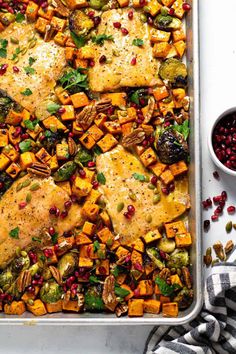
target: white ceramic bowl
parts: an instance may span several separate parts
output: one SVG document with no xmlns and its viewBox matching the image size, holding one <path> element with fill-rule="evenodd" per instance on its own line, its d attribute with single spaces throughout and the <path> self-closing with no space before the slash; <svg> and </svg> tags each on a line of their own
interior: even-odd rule
<svg viewBox="0 0 236 354">
<path fill-rule="evenodd" d="M 213 161 L 221 170 L 230 175 L 235 176 L 236 176 L 236 171 L 230 169 L 225 166 L 220 162 L 215 153 L 213 148 L 212 139 L 213 132 L 218 122 L 226 116 L 232 113 L 235 113 L 236 115 L 236 107 L 233 107 L 223 112 L 216 120 L 212 126 L 209 133 L 208 140 L 208 145 L 211 157 Z"/>
</svg>

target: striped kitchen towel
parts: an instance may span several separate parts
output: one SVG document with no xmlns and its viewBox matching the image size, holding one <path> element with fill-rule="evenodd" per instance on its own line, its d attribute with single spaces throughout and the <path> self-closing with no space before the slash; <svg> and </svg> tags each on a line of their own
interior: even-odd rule
<svg viewBox="0 0 236 354">
<path fill-rule="evenodd" d="M 236 354 L 236 263 L 226 263 L 224 264 L 217 264 L 212 268 L 211 273 L 207 279 L 205 284 L 204 305 L 201 313 L 196 319 L 185 325 L 181 326 L 164 326 L 154 327 L 149 336 L 146 343 L 144 354 L 173 354 L 177 353 L 186 354 L 210 354 L 214 353 L 225 354 Z"/>
</svg>

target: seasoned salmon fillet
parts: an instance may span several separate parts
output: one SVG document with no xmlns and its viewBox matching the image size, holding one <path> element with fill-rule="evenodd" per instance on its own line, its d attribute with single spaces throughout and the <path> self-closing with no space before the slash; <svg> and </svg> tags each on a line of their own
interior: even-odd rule
<svg viewBox="0 0 236 354">
<path fill-rule="evenodd" d="M 131 87 L 146 86 L 151 86 L 155 85 L 159 66 L 159 61 L 153 57 L 149 37 L 148 28 L 147 24 L 143 23 L 140 18 L 140 13 L 135 11 L 131 21 L 128 17 L 129 9 L 114 9 L 102 13 L 101 22 L 98 28 L 98 35 L 104 34 L 112 36 L 114 40 L 105 40 L 102 46 L 99 45 L 95 46 L 95 66 L 88 71 L 91 90 L 98 92 L 103 92 L 120 88 L 127 86 Z M 122 34 L 122 30 L 114 27 L 115 22 L 120 22 L 122 27 L 128 31 L 127 35 Z M 134 39 L 139 39 L 143 40 L 143 46 L 138 46 L 133 44 Z M 104 54 L 108 62 L 102 64 L 98 61 Z M 133 58 L 136 58 L 136 64 L 132 66 L 131 62 Z"/>
<path fill-rule="evenodd" d="M 65 190 L 55 184 L 52 178 L 43 179 L 31 177 L 27 175 L 13 184 L 9 190 L 5 193 L 0 201 L 0 268 L 3 268 L 14 258 L 17 246 L 23 249 L 33 245 L 37 246 L 39 244 L 31 239 L 34 237 L 41 238 L 42 242 L 40 247 L 47 241 L 44 231 L 53 226 L 60 236 L 66 231 L 70 231 L 73 227 L 82 225 L 82 219 L 80 211 L 80 206 L 77 204 L 73 204 L 68 213 L 68 216 L 64 219 L 55 217 L 49 214 L 49 208 L 55 205 L 62 211 L 64 208 L 64 203 L 69 200 L 69 196 Z M 28 193 L 31 193 L 31 201 L 27 204 L 25 208 L 19 208 L 19 204 L 25 201 Z M 30 185 L 18 191 L 18 185 L 26 180 L 30 180 Z M 11 231 L 18 228 L 19 232 L 17 237 L 11 237 Z M 34 184 L 38 184 L 39 189 L 32 191 L 31 189 Z"/>
<path fill-rule="evenodd" d="M 63 68 L 66 64 L 64 48 L 57 45 L 52 41 L 46 43 L 34 30 L 34 24 L 18 23 L 15 22 L 9 25 L 0 36 L 0 38 L 8 40 L 7 51 L 7 58 L 0 58 L 0 66 L 7 63 L 8 67 L 6 73 L 0 77 L 0 89 L 5 91 L 13 99 L 32 113 L 53 93 L 53 89 L 56 85 L 56 81 L 60 76 Z M 31 89 L 32 94 L 28 95 L 21 94 L 27 89 Z M 12 70 L 14 65 L 20 70 L 17 73 Z M 31 43 L 36 43 L 32 48 L 28 47 L 34 44 Z M 19 59 L 15 63 L 14 57 Z M 11 38 L 17 43 L 12 43 Z"/>
<path fill-rule="evenodd" d="M 106 179 L 106 184 L 101 186 L 100 189 L 104 196 L 107 210 L 111 218 L 115 233 L 120 235 L 122 243 L 128 243 L 133 240 L 142 236 L 149 231 L 154 230 L 159 227 L 164 223 L 171 221 L 183 214 L 188 206 L 189 200 L 187 190 L 187 181 L 177 184 L 174 192 L 168 195 L 161 194 L 161 201 L 157 204 L 153 204 L 153 200 L 154 192 L 148 188 L 148 183 L 135 179 L 133 174 L 137 174 L 145 176 L 149 175 L 137 157 L 125 150 L 121 145 L 110 151 L 97 157 L 97 166 L 98 172 L 102 172 Z M 135 213 L 131 219 L 127 220 L 123 214 L 131 203 L 135 208 Z M 124 209 L 118 213 L 117 207 L 120 203 L 124 203 Z M 147 222 L 149 214 L 152 218 L 151 222 Z M 130 198 L 131 195 L 135 196 L 135 201 Z"/>
</svg>

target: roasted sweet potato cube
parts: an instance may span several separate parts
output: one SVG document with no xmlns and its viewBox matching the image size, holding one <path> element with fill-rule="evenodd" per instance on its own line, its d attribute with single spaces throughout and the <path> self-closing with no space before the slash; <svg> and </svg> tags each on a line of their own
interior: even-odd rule
<svg viewBox="0 0 236 354">
<path fill-rule="evenodd" d="M 150 0 L 148 3 L 148 11 L 151 15 L 152 16 L 156 16 L 160 11 L 162 7 L 162 5 L 157 1 L 159 0 Z"/>
<path fill-rule="evenodd" d="M 59 165 L 58 164 L 58 160 L 56 155 L 52 156 L 49 167 L 51 167 L 49 168 L 53 171 L 57 169 L 58 169 Z M 71 189 L 69 194 L 70 196 L 71 194 Z"/>
<path fill-rule="evenodd" d="M 105 210 L 101 212 L 100 215 L 101 218 L 103 222 L 107 227 L 111 227 L 111 221 L 109 216 L 107 212 Z"/>
<path fill-rule="evenodd" d="M 58 187 L 59 186 L 64 190 L 70 195 L 72 194 L 71 185 L 70 187 L 70 182 L 68 181 L 65 181 L 57 183 Z"/>
<path fill-rule="evenodd" d="M 143 272 L 143 263 L 142 254 L 138 252 L 135 250 L 133 250 L 131 254 L 132 269 L 137 270 L 140 272 Z"/>
<path fill-rule="evenodd" d="M 28 303 L 28 300 L 32 299 L 33 301 L 36 298 L 38 293 L 39 293 L 40 289 L 40 287 L 39 286 L 35 286 L 35 289 L 34 293 L 29 293 L 31 292 L 25 291 L 26 292 L 22 295 L 21 300 L 22 300 L 26 303 Z"/>
<path fill-rule="evenodd" d="M 89 202 L 91 201 L 86 201 L 82 208 L 81 212 L 84 217 L 87 218 L 92 221 L 95 221 L 99 213 L 99 206 L 96 204 Z"/>
<path fill-rule="evenodd" d="M 153 262 L 148 262 L 150 263 L 145 263 L 144 267 L 145 271 L 145 273 L 147 276 L 151 274 L 157 267 Z"/>
<path fill-rule="evenodd" d="M 162 0 L 163 5 L 169 7 L 173 4 L 175 0 Z"/>
<path fill-rule="evenodd" d="M 36 162 L 36 159 L 34 153 L 27 151 L 29 152 L 25 152 L 20 155 L 20 165 L 22 170 L 25 170 L 32 165 L 32 163 Z"/>
<path fill-rule="evenodd" d="M 56 155 L 58 160 L 60 160 L 65 161 L 63 160 L 68 160 L 69 156 L 70 156 L 69 153 L 69 147 L 67 143 L 63 142 L 64 143 L 58 144 L 56 146 Z M 51 161 L 52 160 L 50 160 L 49 165 Z"/>
<path fill-rule="evenodd" d="M 84 233 L 89 236 L 92 236 L 94 233 L 96 229 L 96 225 L 93 223 L 86 221 L 85 222 L 82 229 L 83 233 Z"/>
<path fill-rule="evenodd" d="M 10 143 L 14 145 L 20 142 L 21 140 L 20 134 L 19 136 L 15 136 L 16 131 L 17 127 L 11 126 L 10 126 L 8 130 L 8 135 Z"/>
<path fill-rule="evenodd" d="M 122 288 L 129 291 L 130 293 L 125 297 L 124 298 L 125 301 L 128 301 L 130 299 L 134 296 L 134 292 L 131 290 L 130 286 L 129 286 L 126 284 L 121 284 L 121 288 Z"/>
<path fill-rule="evenodd" d="M 105 98 L 110 98 L 112 101 L 112 105 L 115 106 L 126 106 L 126 104 L 127 94 L 125 92 L 121 92 L 119 93 L 111 93 L 103 94 L 102 97 Z"/>
<path fill-rule="evenodd" d="M 45 304 L 47 312 L 50 313 L 54 313 L 63 311 L 62 310 L 62 300 L 58 300 L 57 302 L 53 303 L 47 303 Z"/>
<path fill-rule="evenodd" d="M 134 146 L 135 153 L 139 156 L 145 151 L 145 147 L 144 147 L 141 145 L 138 145 Z"/>
<path fill-rule="evenodd" d="M 117 0 L 119 4 L 119 5 L 122 9 L 122 7 L 127 7 L 129 4 L 129 0 Z"/>
<path fill-rule="evenodd" d="M 120 134 L 122 132 L 120 124 L 118 121 L 108 121 L 104 123 L 104 127 L 109 133 L 114 134 Z"/>
<path fill-rule="evenodd" d="M 161 31 L 163 30 L 152 29 L 151 33 L 151 37 L 150 38 L 151 42 L 157 43 L 160 42 L 169 42 L 170 36 L 171 36 L 171 32 Z"/>
<path fill-rule="evenodd" d="M 58 31 L 64 31 L 64 30 L 66 26 L 66 20 L 64 19 L 58 18 L 60 17 L 53 16 L 50 25 L 51 23 L 52 28 L 53 28 Z"/>
<path fill-rule="evenodd" d="M 35 2 L 31 1 L 29 1 L 29 2 L 26 9 L 26 16 L 29 21 L 35 21 L 38 13 L 39 7 Z"/>
<path fill-rule="evenodd" d="M 65 112 L 61 114 L 61 117 L 62 121 L 74 120 L 75 119 L 75 115 L 74 106 L 72 105 L 65 105 L 61 107 L 65 109 Z M 72 98 L 71 99 L 72 101 Z"/>
<path fill-rule="evenodd" d="M 130 123 L 126 123 L 121 125 L 121 129 L 122 133 L 124 136 L 130 134 L 132 132 L 133 124 L 132 122 L 128 122 Z M 142 152 L 146 149 L 144 147 Z"/>
<path fill-rule="evenodd" d="M 79 58 L 76 58 L 74 61 L 74 65 L 76 69 L 81 68 L 87 68 L 88 66 L 88 60 Z"/>
<path fill-rule="evenodd" d="M 179 57 L 182 58 L 183 54 L 184 55 L 186 48 L 186 42 L 182 40 L 177 42 L 174 45 L 175 48 L 177 52 Z"/>
<path fill-rule="evenodd" d="M 47 151 L 45 148 L 41 148 L 35 155 L 37 158 L 37 159 L 46 164 L 50 163 L 51 157 L 51 156 Z"/>
<path fill-rule="evenodd" d="M 180 285 L 178 286 L 183 287 L 182 281 L 180 279 L 178 274 L 175 274 L 170 276 L 170 280 L 172 285 L 175 284 Z"/>
<path fill-rule="evenodd" d="M 104 134 L 102 130 L 98 128 L 99 127 L 95 124 L 91 126 L 87 131 L 87 133 L 91 135 L 95 142 L 96 140 L 96 142 L 101 139 Z"/>
<path fill-rule="evenodd" d="M 72 131 L 74 135 L 82 135 L 84 131 L 82 127 L 75 121 L 73 121 L 72 127 Z"/>
<path fill-rule="evenodd" d="M 107 116 L 103 113 L 99 113 L 96 117 L 94 121 L 96 125 L 100 128 L 102 128 L 103 127 L 105 122 L 107 118 Z"/>
<path fill-rule="evenodd" d="M 143 316 L 144 306 L 144 299 L 130 299 L 128 303 L 128 316 L 131 317 L 141 317 Z"/>
<path fill-rule="evenodd" d="M 161 303 L 160 301 L 153 299 L 148 299 L 144 300 L 144 312 L 149 313 L 155 314 L 159 314 L 160 313 Z"/>
<path fill-rule="evenodd" d="M 99 243 L 99 248 L 98 246 L 95 251 L 95 248 L 95 244 L 91 245 L 88 246 L 88 250 L 89 256 L 91 259 L 105 259 L 106 257 L 106 245 Z"/>
<path fill-rule="evenodd" d="M 143 241 L 139 238 L 140 239 L 137 239 L 129 244 L 127 245 L 133 249 L 142 253 L 144 252 L 144 245 Z"/>
<path fill-rule="evenodd" d="M 5 120 L 5 123 L 8 124 L 15 126 L 19 125 L 21 122 L 23 118 L 22 113 L 23 112 L 17 112 L 11 109 L 8 114 Z"/>
<path fill-rule="evenodd" d="M 119 246 L 120 248 L 120 244 L 119 240 L 115 240 L 115 238 L 111 246 L 108 247 L 112 250 L 110 251 L 114 251 L 118 249 Z"/>
<path fill-rule="evenodd" d="M 46 129 L 52 129 L 54 128 L 59 130 L 63 130 L 63 131 L 67 129 L 65 125 L 58 119 L 54 116 L 51 116 L 43 120 L 43 125 L 44 125 Z"/>
<path fill-rule="evenodd" d="M 88 149 L 89 149 L 93 148 L 96 143 L 92 136 L 87 132 L 85 133 L 84 133 L 80 139 L 79 139 L 82 144 Z"/>
<path fill-rule="evenodd" d="M 35 301 L 34 299 L 34 304 L 32 305 L 27 304 L 27 310 L 29 311 L 36 316 L 41 316 L 46 314 L 47 312 L 46 308 L 44 304 L 40 299 L 36 299 Z"/>
<path fill-rule="evenodd" d="M 169 94 L 168 90 L 166 86 L 160 86 L 162 87 L 157 87 L 154 89 L 153 90 L 153 94 L 156 100 L 157 101 L 161 101 L 163 99 L 168 97 L 169 95 Z"/>
<path fill-rule="evenodd" d="M 160 162 L 156 162 L 156 163 L 150 166 L 149 167 L 154 174 L 158 177 L 164 172 L 167 167 L 167 165 Z"/>
<path fill-rule="evenodd" d="M 97 232 L 97 234 L 102 243 L 106 244 L 108 240 L 111 240 L 112 241 L 114 237 L 111 231 L 106 227 L 104 227 L 104 228 Z"/>
<path fill-rule="evenodd" d="M 0 25 L 0 32 L 4 32 L 2 31 L 6 28 L 5 27 L 1 22 Z M 2 307 L 2 306 L 1 305 L 1 307 Z M 2 309 L 1 308 L 1 310 L 2 310 Z"/>
<path fill-rule="evenodd" d="M 183 222 L 184 221 L 175 221 L 177 222 L 167 223 L 165 224 L 165 228 L 167 237 L 170 238 L 174 237 L 178 234 L 185 234 L 187 231 L 185 226 Z"/>
<path fill-rule="evenodd" d="M 147 244 L 157 240 L 161 238 L 162 238 L 162 236 L 159 231 L 160 230 L 153 230 L 155 231 L 150 231 L 143 236 L 143 238 L 145 242 L 146 244 L 147 242 Z"/>
<path fill-rule="evenodd" d="M 63 87 L 59 86 L 55 88 L 55 93 L 60 102 L 64 105 L 69 104 L 71 103 L 71 99 L 69 94 L 68 93 Z"/>
<path fill-rule="evenodd" d="M 6 129 L 0 129 L 0 148 L 2 147 L 6 147 L 4 146 L 8 145 L 8 130 Z"/>
<path fill-rule="evenodd" d="M 178 315 L 178 303 L 176 302 L 170 302 L 166 303 L 162 303 L 162 313 L 164 317 L 177 317 Z"/>
<path fill-rule="evenodd" d="M 65 299 L 63 299 L 62 302 L 62 309 L 63 311 L 78 312 L 83 308 L 79 306 L 79 302 L 76 300 L 69 300 L 69 301 Z"/>
<path fill-rule="evenodd" d="M 116 278 L 116 283 L 119 285 L 125 284 L 124 283 L 127 277 L 127 274 L 123 273 L 120 273 Z"/>
<path fill-rule="evenodd" d="M 1 171 L 5 170 L 10 163 L 11 161 L 5 154 L 1 153 L 0 156 L 0 171 Z"/>
<path fill-rule="evenodd" d="M 110 150 L 119 143 L 118 142 L 115 138 L 114 138 L 112 134 L 108 133 L 99 141 L 98 141 L 97 145 L 100 147 L 103 152 L 106 152 Z"/>
<path fill-rule="evenodd" d="M 153 56 L 157 58 L 166 58 L 171 48 L 171 45 L 169 43 L 165 42 L 158 42 L 160 43 L 155 43 L 153 49 Z"/>
<path fill-rule="evenodd" d="M 130 251 L 125 248 L 122 246 L 118 247 L 118 248 L 116 252 L 116 256 L 119 258 L 117 259 L 121 259 L 127 257 L 129 254 L 130 256 Z"/>
<path fill-rule="evenodd" d="M 183 8 L 183 5 L 184 1 L 182 0 L 176 0 L 171 7 L 173 9 L 174 9 L 175 16 L 181 19 L 183 18 L 185 11 Z"/>
<path fill-rule="evenodd" d="M 61 236 L 59 237 L 58 238 L 58 246 L 57 255 L 60 256 L 64 254 L 74 246 L 75 242 L 75 237 L 73 236 L 67 237 Z"/>
<path fill-rule="evenodd" d="M 174 43 L 182 40 L 186 40 L 186 36 L 185 32 L 183 28 L 181 28 L 177 30 L 172 32 L 173 41 Z"/>
<path fill-rule="evenodd" d="M 169 166 L 169 168 L 173 176 L 175 177 L 187 172 L 188 171 L 188 167 L 184 161 L 180 161 L 176 163 Z"/>
<path fill-rule="evenodd" d="M 35 25 L 35 29 L 42 34 L 45 34 L 47 27 L 48 25 L 49 27 L 50 21 L 44 18 L 40 17 L 38 17 L 38 18 Z"/>
<path fill-rule="evenodd" d="M 75 239 L 76 245 L 80 246 L 81 245 L 91 244 L 92 242 L 91 240 L 85 233 L 81 232 L 80 233 L 76 235 Z"/>
<path fill-rule="evenodd" d="M 141 297 L 144 296 L 151 296 L 153 293 L 153 285 L 152 280 L 141 280 L 138 285 L 137 289 L 139 290 L 139 293 Z"/>
<path fill-rule="evenodd" d="M 10 166 L 6 169 L 6 173 L 11 177 L 14 179 L 14 177 L 15 179 L 20 172 L 21 170 L 21 168 L 17 163 L 13 162 L 12 162 Z"/>
<path fill-rule="evenodd" d="M 156 155 L 154 151 L 151 147 L 147 149 L 140 155 L 140 159 L 143 164 L 145 167 L 150 166 L 150 165 L 155 163 L 157 160 L 157 159 Z"/>
<path fill-rule="evenodd" d="M 82 178 L 78 176 L 77 176 L 72 186 L 72 191 L 76 196 L 81 197 L 87 196 L 91 192 L 92 188 L 93 187 L 91 183 Z"/>
<path fill-rule="evenodd" d="M 16 315 L 20 316 L 21 315 L 26 311 L 25 304 L 24 302 L 20 300 L 21 301 L 14 301 L 10 304 L 5 304 L 4 307 L 4 313 L 8 315 Z"/>
<path fill-rule="evenodd" d="M 48 20 L 51 20 L 53 16 L 55 10 L 54 9 L 52 6 L 48 6 L 45 8 L 40 7 L 39 11 L 38 12 L 38 16 L 42 17 Z"/>
<path fill-rule="evenodd" d="M 134 107 L 130 107 L 126 109 L 128 110 L 119 110 L 117 111 L 118 119 L 120 124 L 124 124 L 126 123 L 135 121 L 136 117 L 137 117 L 137 113 L 135 108 Z"/>
<path fill-rule="evenodd" d="M 73 9 L 77 9 L 81 8 L 86 7 L 88 6 L 88 2 L 85 0 L 68 0 L 67 3 L 68 7 L 73 10 Z"/>
<path fill-rule="evenodd" d="M 107 275 L 105 276 L 109 275 L 110 271 L 109 265 L 110 266 L 109 260 L 101 260 L 99 264 L 96 265 L 96 275 Z"/>
<path fill-rule="evenodd" d="M 84 92 L 79 92 L 77 93 L 76 93 L 72 95 L 71 96 L 72 103 L 74 107 L 74 108 L 78 108 L 83 107 L 89 104 L 89 100 L 87 96 Z"/>
<path fill-rule="evenodd" d="M 86 198 L 86 202 L 89 202 L 93 204 L 97 203 L 97 202 L 99 199 L 101 195 L 101 194 L 102 193 L 97 190 L 92 189 L 91 191 Z"/>
<path fill-rule="evenodd" d="M 182 233 L 184 234 L 179 234 L 175 235 L 176 248 L 177 247 L 188 247 L 192 245 L 192 241 L 191 234 L 189 233 Z"/>
<path fill-rule="evenodd" d="M 82 59 L 94 59 L 95 55 L 95 53 L 96 53 L 94 48 L 93 47 L 89 45 L 85 45 L 85 46 L 79 49 L 78 53 L 78 57 Z"/>
<path fill-rule="evenodd" d="M 164 171 L 160 176 L 160 178 L 165 185 L 169 185 L 170 183 L 174 181 L 174 177 L 170 170 L 168 169 Z"/>
<path fill-rule="evenodd" d="M 68 38 L 68 36 L 64 33 L 59 31 L 59 33 L 58 31 L 54 38 L 54 42 L 59 45 L 64 47 Z"/>
<path fill-rule="evenodd" d="M 7 145 L 3 148 L 2 153 L 10 159 L 11 161 L 16 162 L 17 159 L 18 161 L 19 154 L 14 147 L 10 144 Z"/>
</svg>

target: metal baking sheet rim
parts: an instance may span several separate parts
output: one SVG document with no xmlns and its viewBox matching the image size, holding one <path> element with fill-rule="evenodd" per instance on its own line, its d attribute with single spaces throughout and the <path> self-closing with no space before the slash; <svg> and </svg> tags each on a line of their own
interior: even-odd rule
<svg viewBox="0 0 236 354">
<path fill-rule="evenodd" d="M 21 316 L 9 316 L 2 314 L 0 316 L 0 325 L 24 325 L 28 326 L 41 325 L 135 325 L 181 325 L 189 322 L 196 318 L 202 307 L 203 299 L 203 282 L 202 261 L 201 238 L 201 212 L 200 208 L 201 194 L 201 163 L 200 140 L 200 112 L 199 79 L 199 37 L 198 33 L 199 29 L 199 5 L 198 0 L 192 0 L 192 10 L 187 19 L 187 27 L 191 29 L 187 33 L 188 50 L 187 55 L 187 59 L 190 75 L 189 89 L 191 102 L 191 117 L 195 117 L 191 120 L 193 137 L 190 137 L 190 151 L 194 161 L 193 173 L 191 174 L 190 187 L 190 192 L 193 205 L 193 215 L 190 212 L 190 224 L 193 216 L 195 243 L 192 248 L 193 252 L 192 258 L 196 261 L 193 265 L 194 302 L 190 309 L 186 310 L 181 317 L 173 318 L 166 318 L 153 315 L 145 315 L 144 317 L 134 318 L 123 317 L 119 319 L 112 314 L 61 314 L 54 314 L 36 318 L 32 315 L 28 313 Z"/>
</svg>

